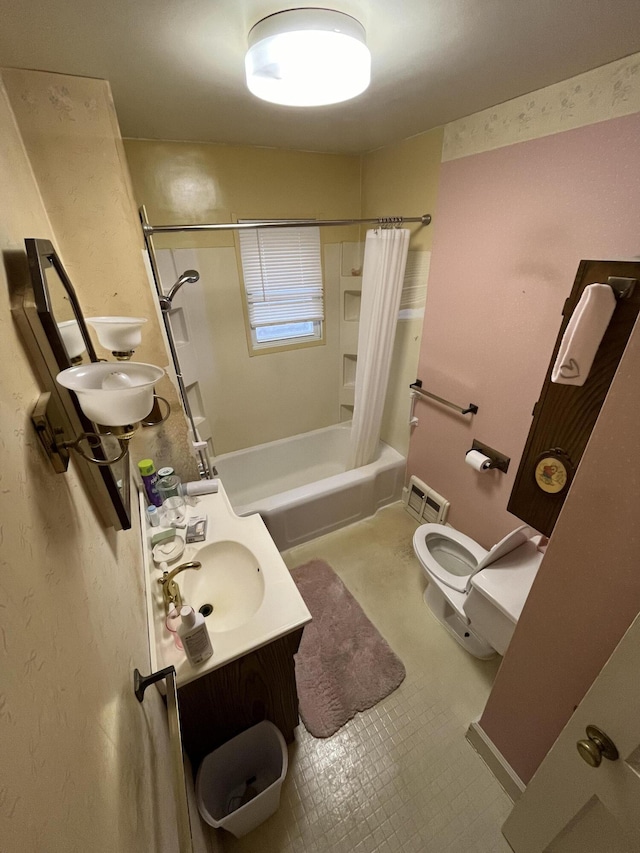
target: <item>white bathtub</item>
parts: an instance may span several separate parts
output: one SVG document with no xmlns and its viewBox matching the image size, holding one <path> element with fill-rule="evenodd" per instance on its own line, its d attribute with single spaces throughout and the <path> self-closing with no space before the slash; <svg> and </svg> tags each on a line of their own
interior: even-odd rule
<svg viewBox="0 0 640 853">
<path fill-rule="evenodd" d="M 381 507 L 401 498 L 406 460 L 400 453 L 381 441 L 376 461 L 355 470 L 345 470 L 351 424 L 339 424 L 318 430 L 219 456 L 214 462 L 236 513 L 242 516 L 258 512 L 264 520 L 277 546 L 281 551 L 372 515 Z"/>
</svg>

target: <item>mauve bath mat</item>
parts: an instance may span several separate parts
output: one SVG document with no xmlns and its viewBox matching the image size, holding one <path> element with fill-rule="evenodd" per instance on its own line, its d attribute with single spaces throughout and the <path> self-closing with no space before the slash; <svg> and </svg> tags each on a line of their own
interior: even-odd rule
<svg viewBox="0 0 640 853">
<path fill-rule="evenodd" d="M 406 676 L 404 666 L 330 566 L 322 560 L 313 560 L 292 570 L 292 576 L 313 618 L 305 628 L 299 650 L 295 658 L 295 668 L 300 714 L 306 728 L 314 737 L 323 738 L 331 736 L 358 712 L 370 708 L 397 688 Z"/>
</svg>

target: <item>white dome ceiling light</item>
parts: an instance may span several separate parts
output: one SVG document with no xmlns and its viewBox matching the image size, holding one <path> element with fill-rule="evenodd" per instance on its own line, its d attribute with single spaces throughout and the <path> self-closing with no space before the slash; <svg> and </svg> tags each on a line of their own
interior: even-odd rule
<svg viewBox="0 0 640 853">
<path fill-rule="evenodd" d="M 245 60 L 247 86 L 254 95 L 269 102 L 298 107 L 327 105 L 351 99 L 365 91 L 370 81 L 371 56 L 365 42 L 365 30 L 356 19 L 343 13 L 323 8 L 301 8 L 275 13 L 259 21 L 251 30 L 248 37 L 249 47 Z"/>
</svg>

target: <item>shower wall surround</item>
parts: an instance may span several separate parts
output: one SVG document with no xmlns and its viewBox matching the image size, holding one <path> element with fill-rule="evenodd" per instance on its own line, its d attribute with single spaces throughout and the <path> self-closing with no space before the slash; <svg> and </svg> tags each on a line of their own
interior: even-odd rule
<svg viewBox="0 0 640 853">
<path fill-rule="evenodd" d="M 323 244 L 323 272 L 325 280 L 325 345 L 250 356 L 247 345 L 237 256 L 234 247 L 158 250 L 157 254 L 162 280 L 170 281 L 176 271 L 194 267 L 201 273 L 197 285 L 187 285 L 177 294 L 170 317 L 176 325 L 177 349 L 187 390 L 202 440 L 208 440 L 211 453 L 218 455 L 336 424 L 339 419 L 338 363 L 340 358 L 338 312 L 339 298 L 340 244 Z"/>
<path fill-rule="evenodd" d="M 3 459 L 0 476 L 2 600 L 0 717 L 3 729 L 0 798 L 3 851 L 119 850 L 128 853 L 142 849 L 170 853 L 177 845 L 165 710 L 158 695 L 150 692 L 141 706 L 132 694 L 132 667 L 149 670 L 139 532 L 104 530 L 72 465 L 64 476 L 53 473 L 28 420 L 31 408 L 40 390 L 9 312 L 10 280 L 25 273 L 24 236 L 47 238 L 63 250 L 82 299 L 93 292 L 98 306 L 110 304 L 115 290 L 137 307 L 147 301 L 148 284 L 133 273 L 125 283 L 116 270 L 105 276 L 88 268 L 106 254 L 129 272 L 140 263 L 140 245 L 134 236 L 122 236 L 122 218 L 135 215 L 126 194 L 126 174 L 117 155 L 119 139 L 109 88 L 104 82 L 46 73 L 0 70 L 0 185 L 3 189 L 3 216 L 0 240 L 4 263 L 0 267 L 0 424 Z M 195 851 L 209 850 L 196 823 Z M 101 185 L 100 199 L 83 195 L 92 182 Z M 50 194 L 61 171 L 66 179 Z M 78 259 L 89 251 L 86 266 Z"/>
<path fill-rule="evenodd" d="M 326 317 L 324 345 L 250 356 L 247 348 L 238 251 L 234 232 L 160 235 L 154 239 L 160 252 L 171 247 L 181 263 L 200 270 L 203 304 L 208 320 L 211 361 L 203 375 L 202 400 L 216 455 L 334 424 L 339 420 L 338 375 L 339 344 L 338 318 L 340 243 L 359 239 L 359 227 L 321 228 Z M 356 218 L 360 216 L 360 157 L 212 144 L 126 140 L 125 147 L 138 204 L 144 203 L 152 223 L 226 222 L 236 219 Z M 179 296 L 189 298 L 184 287 Z"/>
</svg>

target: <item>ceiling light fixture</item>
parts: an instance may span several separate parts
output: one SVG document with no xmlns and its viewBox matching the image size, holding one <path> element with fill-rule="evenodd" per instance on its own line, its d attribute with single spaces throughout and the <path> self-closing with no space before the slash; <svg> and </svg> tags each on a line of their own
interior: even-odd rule
<svg viewBox="0 0 640 853">
<path fill-rule="evenodd" d="M 371 57 L 365 42 L 365 30 L 356 19 L 343 13 L 323 8 L 301 8 L 275 13 L 259 21 L 251 30 L 248 37 L 249 47 L 245 60 L 247 86 L 252 93 L 261 99 L 278 104 L 294 106 L 319 106 L 345 101 L 359 95 L 368 87 L 370 80 Z"/>
</svg>

